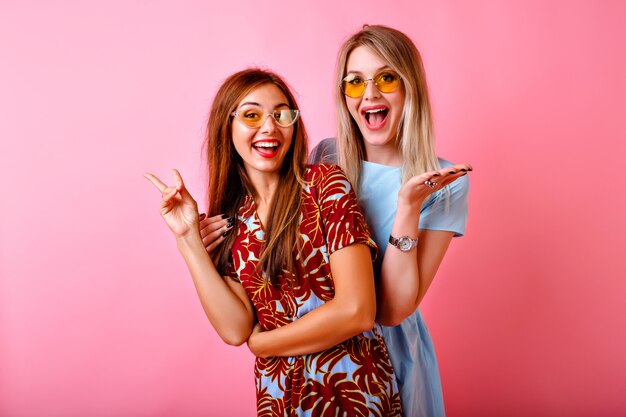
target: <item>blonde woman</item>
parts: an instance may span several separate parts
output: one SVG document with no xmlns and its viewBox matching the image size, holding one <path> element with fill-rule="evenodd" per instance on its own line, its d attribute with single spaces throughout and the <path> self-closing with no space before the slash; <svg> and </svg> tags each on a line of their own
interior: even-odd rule
<svg viewBox="0 0 626 417">
<path fill-rule="evenodd" d="M 377 320 L 383 325 L 382 330 L 396 374 L 405 416 L 444 416 L 445 412 L 436 355 L 430 335 L 418 308 L 432 282 L 453 237 L 464 235 L 466 222 L 469 184 L 466 174 L 473 169 L 469 164 L 454 165 L 436 156 L 429 100 L 424 69 L 420 55 L 414 44 L 405 34 L 386 26 L 366 26 L 342 44 L 338 57 L 336 106 L 338 127 L 337 138 L 324 140 L 313 150 L 310 161 L 338 162 L 351 182 L 357 186 L 357 196 L 380 252 L 375 267 L 378 301 Z"/>
</svg>

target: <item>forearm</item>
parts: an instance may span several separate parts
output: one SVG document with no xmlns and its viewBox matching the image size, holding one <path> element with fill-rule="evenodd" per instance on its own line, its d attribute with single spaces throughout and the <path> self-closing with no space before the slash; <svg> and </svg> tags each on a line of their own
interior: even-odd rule
<svg viewBox="0 0 626 417">
<path fill-rule="evenodd" d="M 334 346 L 358 334 L 373 329 L 376 312 L 376 299 L 370 248 L 364 244 L 352 244 L 330 255 L 330 265 L 335 287 L 334 298 L 287 325 L 267 332 L 253 333 L 248 342 L 251 351 L 258 357 L 290 356 L 314 353 Z"/>
<path fill-rule="evenodd" d="M 343 306 L 335 300 L 331 300 L 293 322 L 270 331 L 266 331 L 253 334 L 248 342 L 251 351 L 258 357 L 293 356 L 315 353 L 332 347 L 362 332 L 371 330 L 374 324 L 375 310 L 360 309 Z"/>
<path fill-rule="evenodd" d="M 253 314 L 249 305 L 241 298 L 241 294 L 237 295 L 219 274 L 204 247 L 199 235 L 192 234 L 192 236 L 177 238 L 177 244 L 190 272 L 198 295 L 203 308 L 209 320 L 219 335 L 229 345 L 241 345 L 247 340 L 251 332 L 253 323 Z"/>
<path fill-rule="evenodd" d="M 420 292 L 420 272 L 418 263 L 417 248 L 404 252 L 389 243 L 386 250 L 381 266 L 377 296 L 378 300 L 377 319 L 381 324 L 390 326 L 398 324 L 415 310 Z M 407 236 L 413 239 L 418 238 L 420 211 L 420 206 L 405 206 L 399 205 L 391 230 L 391 235 L 395 237 Z"/>
<path fill-rule="evenodd" d="M 378 296 L 378 320 L 382 325 L 394 326 L 399 324 L 416 310 L 427 292 L 446 253 L 454 233 L 449 231 L 421 230 L 419 234 L 419 240 L 417 248 L 405 253 L 389 244 L 387 249 L 381 270 L 380 285 Z"/>
</svg>

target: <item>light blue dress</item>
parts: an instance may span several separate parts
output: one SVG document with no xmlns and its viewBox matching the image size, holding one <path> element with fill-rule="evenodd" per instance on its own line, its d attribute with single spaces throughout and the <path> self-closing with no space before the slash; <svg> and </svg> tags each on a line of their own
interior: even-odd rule
<svg viewBox="0 0 626 417">
<path fill-rule="evenodd" d="M 383 335 L 396 376 L 405 417 L 439 417 L 445 415 L 440 376 L 434 346 L 427 327 L 418 308 L 414 313 L 397 326 L 393 327 L 381 326 Z M 358 200 L 365 214 L 372 236 L 379 248 L 379 255 L 375 263 L 375 273 L 380 273 L 380 263 L 383 259 L 397 206 L 397 194 L 401 184 L 401 168 L 382 165 L 364 161 L 358 189 Z M 457 236 L 462 236 L 465 231 L 467 216 L 469 182 L 466 175 L 449 185 L 449 197 L 447 201 L 442 190 L 436 193 L 422 205 L 419 229 L 451 231 Z M 311 159 L 334 160 L 334 141 L 325 140 L 312 152 Z M 450 162 L 440 159 L 441 167 L 451 166 Z"/>
</svg>

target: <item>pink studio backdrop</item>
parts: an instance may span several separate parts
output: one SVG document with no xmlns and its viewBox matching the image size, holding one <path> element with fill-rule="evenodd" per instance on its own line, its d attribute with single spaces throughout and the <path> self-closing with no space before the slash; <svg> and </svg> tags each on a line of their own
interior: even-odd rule
<svg viewBox="0 0 626 417">
<path fill-rule="evenodd" d="M 141 175 L 148 170 L 169 179 L 171 166 L 180 169 L 197 198 L 203 197 L 200 151 L 204 120 L 216 87 L 230 72 L 256 64 L 277 70 L 295 87 L 313 143 L 334 134 L 332 91 L 334 61 L 340 42 L 366 22 L 387 24 L 403 30 L 415 40 L 424 56 L 434 103 L 439 154 L 449 160 L 474 164 L 468 236 L 455 240 L 422 308 L 436 342 L 448 416 L 613 416 L 626 414 L 626 332 L 623 221 L 626 89 L 625 3 L 620 1 L 417 1 L 215 2 L 103 2 L 3 0 L 0 4 L 0 333 L 0 416 L 246 416 L 254 414 L 253 359 L 246 347 L 224 346 L 205 319 L 184 265 L 158 212 L 159 195 Z"/>
</svg>

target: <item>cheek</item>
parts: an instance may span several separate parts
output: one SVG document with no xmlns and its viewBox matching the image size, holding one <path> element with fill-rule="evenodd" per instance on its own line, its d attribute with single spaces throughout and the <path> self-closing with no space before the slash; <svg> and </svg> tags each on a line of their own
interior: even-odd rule
<svg viewBox="0 0 626 417">
<path fill-rule="evenodd" d="M 284 143 L 288 144 L 285 147 L 285 152 L 286 152 L 290 149 L 293 144 L 294 138 L 294 127 L 290 127 L 286 129 L 288 130 L 283 131 L 282 134 L 284 139 Z"/>
<path fill-rule="evenodd" d="M 241 129 L 241 127 L 233 125 L 232 132 L 232 139 L 233 145 L 238 153 L 241 154 L 241 152 L 247 145 L 248 141 L 249 133 Z"/>
<path fill-rule="evenodd" d="M 393 98 L 393 105 L 397 110 L 397 112 L 401 114 L 403 111 L 405 98 L 404 93 L 400 92 L 398 92 Z"/>
</svg>

